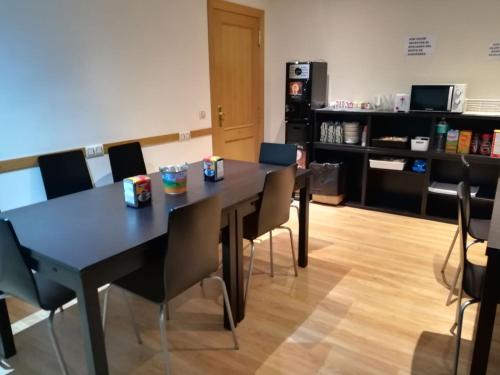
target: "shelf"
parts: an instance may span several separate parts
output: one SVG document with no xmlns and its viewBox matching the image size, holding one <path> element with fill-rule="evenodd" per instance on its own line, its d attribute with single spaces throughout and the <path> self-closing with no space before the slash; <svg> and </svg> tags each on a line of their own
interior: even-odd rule
<svg viewBox="0 0 500 375">
<path fill-rule="evenodd" d="M 411 157 L 419 159 L 424 159 L 428 157 L 428 153 L 421 151 L 414 151 L 407 149 L 386 148 L 374 147 L 368 147 L 367 149 L 369 154 L 382 155 L 398 156 L 405 157 Z"/>
<path fill-rule="evenodd" d="M 381 192 L 371 193 L 367 200 L 367 206 L 384 210 L 388 212 L 407 214 L 418 215 L 420 214 L 421 206 L 421 198 L 417 196 L 402 194 Z"/>
<path fill-rule="evenodd" d="M 433 191 L 427 191 L 428 195 L 433 195 L 437 197 L 443 198 L 445 200 L 451 200 L 456 201 L 458 196 L 449 194 L 437 193 Z M 491 198 L 482 196 L 478 193 L 479 194 L 474 197 L 470 197 L 472 201 L 488 203 L 494 204 L 492 203 L 495 202 L 495 198 Z"/>
<path fill-rule="evenodd" d="M 426 173 L 418 173 L 408 169 L 401 170 L 397 170 L 378 168 L 373 168 L 369 167 L 368 170 L 373 172 L 374 173 L 388 173 L 404 175 L 413 176 L 425 177 Z"/>
<path fill-rule="evenodd" d="M 500 166 L 500 158 L 493 158 L 489 156 L 473 154 L 464 154 L 467 161 L 474 163 L 488 164 L 492 165 L 496 165 Z M 460 161 L 462 154 L 454 153 L 439 152 L 435 151 L 427 152 L 432 159 L 443 160 Z"/>
<path fill-rule="evenodd" d="M 353 152 L 364 153 L 366 149 L 366 147 L 359 145 L 344 144 L 340 144 L 321 142 L 314 142 L 313 144 L 315 148 L 319 149 L 328 150 L 342 151 Z"/>
<path fill-rule="evenodd" d="M 315 142 L 311 144 L 313 158 L 319 162 L 344 161 L 346 165 L 346 187 L 347 201 L 344 205 L 410 216 L 449 222 L 456 220 L 457 214 L 456 197 L 434 193 L 427 190 L 430 181 L 457 183 L 463 179 L 463 172 L 459 154 L 437 152 L 431 148 L 427 151 L 413 151 L 409 148 L 401 149 L 374 146 L 371 140 L 387 135 L 412 137 L 419 136 L 429 136 L 432 144 L 434 136 L 434 125 L 444 116 L 452 128 L 463 129 L 471 129 L 478 133 L 493 133 L 493 129 L 500 129 L 500 116 L 465 115 L 453 113 L 421 112 L 397 113 L 393 112 L 343 111 L 323 109 L 315 111 L 314 135 L 318 135 L 319 126 L 322 121 L 358 121 L 367 127 L 367 146 Z M 472 198 L 471 209 L 477 217 L 487 217 L 493 206 L 497 182 L 500 174 L 500 159 L 479 155 L 466 155 L 466 159 L 471 163 L 470 180 L 481 187 L 476 197 Z M 382 157 L 403 158 L 409 159 L 404 171 L 370 168 L 368 160 Z M 417 173 L 410 170 L 415 159 L 424 159 L 427 163 L 427 173 Z"/>
<path fill-rule="evenodd" d="M 441 118 L 460 119 L 464 119 L 494 121 L 500 121 L 500 116 L 490 116 L 482 114 L 465 114 L 445 112 L 429 112 L 423 111 L 397 112 L 391 112 L 365 111 L 361 110 L 357 111 L 351 110 L 334 110 L 326 108 L 316 109 L 315 112 L 319 114 L 344 114 L 367 115 L 374 117 L 400 117 L 404 118 L 413 117 Z"/>
<path fill-rule="evenodd" d="M 356 208 L 362 208 L 365 206 L 361 204 L 361 202 L 354 200 L 346 200 L 341 203 L 341 205 L 343 205 Z"/>
<path fill-rule="evenodd" d="M 372 146 L 366 147 L 360 145 L 340 144 L 321 142 L 314 142 L 313 144 L 316 149 L 361 153 L 368 152 L 368 154 L 407 157 L 418 159 L 425 159 L 430 158 L 438 160 L 460 161 L 461 155 L 463 154 L 430 151 L 415 151 L 408 149 L 387 148 L 375 147 Z M 500 166 L 500 158 L 493 158 L 488 156 L 472 154 L 464 154 L 467 160 L 472 163 Z"/>
</svg>

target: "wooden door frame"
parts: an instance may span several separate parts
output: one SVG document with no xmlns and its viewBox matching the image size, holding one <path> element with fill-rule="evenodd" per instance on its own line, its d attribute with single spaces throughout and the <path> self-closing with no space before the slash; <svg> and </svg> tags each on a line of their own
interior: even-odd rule
<svg viewBox="0 0 500 375">
<path fill-rule="evenodd" d="M 257 125 L 257 133 L 255 149 L 255 155 L 259 155 L 259 150 L 260 144 L 263 140 L 264 136 L 264 39 L 264 10 L 250 7 L 222 0 L 207 0 L 208 32 L 209 58 L 211 116 L 212 140 L 212 150 L 214 154 L 220 149 L 220 145 L 215 143 L 222 141 L 214 139 L 218 133 L 216 128 L 218 125 L 218 115 L 217 104 L 214 100 L 215 94 L 214 82 L 215 66 L 213 49 L 214 43 L 214 28 L 213 19 L 215 10 L 221 10 L 232 13 L 244 15 L 257 18 L 260 24 L 259 47 L 259 60 L 257 69 L 258 73 L 258 90 L 256 99 L 258 104 Z"/>
</svg>

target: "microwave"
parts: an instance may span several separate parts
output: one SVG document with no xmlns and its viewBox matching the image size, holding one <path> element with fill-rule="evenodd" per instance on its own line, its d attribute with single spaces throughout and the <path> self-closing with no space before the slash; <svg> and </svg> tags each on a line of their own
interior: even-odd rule
<svg viewBox="0 0 500 375">
<path fill-rule="evenodd" d="M 412 85 L 411 91 L 410 106 L 410 111 L 452 112 L 455 113 L 461 113 L 464 111 L 465 101 L 466 84 L 451 84 L 449 85 Z"/>
</svg>

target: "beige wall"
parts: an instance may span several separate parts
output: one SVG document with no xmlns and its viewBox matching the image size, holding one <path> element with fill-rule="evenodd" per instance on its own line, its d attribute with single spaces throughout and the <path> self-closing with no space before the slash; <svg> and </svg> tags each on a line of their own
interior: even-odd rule
<svg viewBox="0 0 500 375">
<path fill-rule="evenodd" d="M 8 0 L 0 4 L 0 160 L 42 153 L 47 153 L 87 145 L 203 128 L 211 126 L 208 51 L 207 0 Z M 38 167 L 14 172 L 0 174 L 0 211 L 44 200 L 45 195 Z M 204 137 L 181 143 L 173 143 L 147 148 L 144 152 L 148 172 L 154 171 L 162 164 L 199 160 L 212 152 L 211 137 Z M 105 156 L 88 160 L 90 171 L 97 186 L 111 182 L 109 159 Z M 240 3 L 265 9 L 267 0 L 235 0 Z M 199 119 L 200 110 L 206 110 L 206 119 Z M 16 195 L 12 194 L 12 185 L 16 185 Z"/>
<path fill-rule="evenodd" d="M 418 1 L 410 0 L 270 0 L 269 14 L 271 59 L 269 68 L 270 78 L 271 113 L 269 119 L 268 140 L 284 140 L 284 62 L 295 59 L 324 59 L 329 63 L 330 85 L 330 99 L 373 100 L 377 94 L 408 92 L 411 83 L 451 82 L 468 84 L 468 98 L 500 98 L 500 60 L 487 59 L 487 46 L 494 41 L 500 41 L 500 0 L 422 0 Z M 404 56 L 404 38 L 413 34 L 434 35 L 438 40 L 432 57 L 409 57 Z"/>
</svg>

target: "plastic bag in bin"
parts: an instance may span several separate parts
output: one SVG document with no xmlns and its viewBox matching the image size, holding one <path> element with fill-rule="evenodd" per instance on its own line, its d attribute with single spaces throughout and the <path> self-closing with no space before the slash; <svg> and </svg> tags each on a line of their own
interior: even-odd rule
<svg viewBox="0 0 500 375">
<path fill-rule="evenodd" d="M 344 190 L 345 180 L 342 162 L 334 163 L 325 163 L 311 162 L 308 167 L 312 171 L 311 180 L 311 193 L 313 194 L 335 196 L 343 194 Z"/>
</svg>

